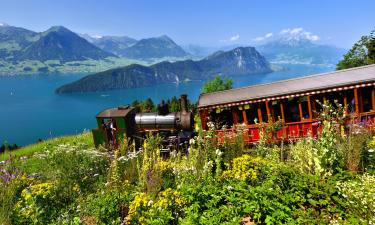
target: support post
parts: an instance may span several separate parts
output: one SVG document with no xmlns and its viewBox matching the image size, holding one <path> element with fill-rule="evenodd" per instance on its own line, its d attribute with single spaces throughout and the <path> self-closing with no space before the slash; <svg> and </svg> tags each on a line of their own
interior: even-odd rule
<svg viewBox="0 0 375 225">
<path fill-rule="evenodd" d="M 246 113 L 246 110 L 242 110 L 243 118 L 244 118 L 244 122 L 247 126 L 249 124 L 248 121 Z"/>
<path fill-rule="evenodd" d="M 375 88 L 374 85 L 371 91 L 372 105 L 372 110 L 375 111 Z"/>
<path fill-rule="evenodd" d="M 348 108 L 347 97 L 348 96 L 344 95 L 344 104 L 345 112 L 347 115 L 348 112 Z"/>
<path fill-rule="evenodd" d="M 282 119 L 283 122 L 285 122 L 284 108 L 283 104 L 280 100 L 280 107 Z"/>
<path fill-rule="evenodd" d="M 201 125 L 203 130 L 207 130 L 206 123 L 208 122 L 206 121 L 207 115 L 207 109 L 203 109 L 199 111 L 201 121 Z"/>
<path fill-rule="evenodd" d="M 307 97 L 308 102 L 308 106 L 309 118 L 311 122 L 313 118 L 312 110 L 311 99 L 310 95 L 309 94 Z"/>
<path fill-rule="evenodd" d="M 274 119 L 271 115 L 271 113 L 269 107 L 268 101 L 265 102 L 266 105 L 267 117 L 269 121 L 272 117 L 272 121 L 274 121 Z"/>
<path fill-rule="evenodd" d="M 258 117 L 261 124 L 263 122 L 262 115 L 261 107 L 260 106 L 260 102 L 258 105 L 257 113 L 258 111 Z"/>
<path fill-rule="evenodd" d="M 234 125 L 238 124 L 238 117 L 237 112 L 232 106 L 231 109 L 233 119 L 233 123 Z"/>
</svg>

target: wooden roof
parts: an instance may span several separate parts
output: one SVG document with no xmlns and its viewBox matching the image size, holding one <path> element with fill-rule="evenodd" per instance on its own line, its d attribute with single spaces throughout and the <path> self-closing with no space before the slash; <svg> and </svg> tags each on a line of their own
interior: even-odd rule
<svg viewBox="0 0 375 225">
<path fill-rule="evenodd" d="M 113 118 L 122 117 L 126 117 L 127 114 L 134 110 L 134 108 L 127 106 L 120 106 L 117 108 L 113 108 L 107 109 L 97 114 L 96 118 Z"/>
<path fill-rule="evenodd" d="M 315 94 L 323 92 L 337 91 L 336 88 L 342 89 L 353 88 L 357 85 L 375 85 L 375 64 L 371 65 L 336 71 L 314 75 L 306 76 L 293 79 L 284 80 L 265 84 L 262 84 L 224 91 L 205 94 L 201 94 L 198 101 L 198 108 L 206 108 L 228 106 L 246 104 L 256 101 L 262 101 L 299 96 Z"/>
</svg>

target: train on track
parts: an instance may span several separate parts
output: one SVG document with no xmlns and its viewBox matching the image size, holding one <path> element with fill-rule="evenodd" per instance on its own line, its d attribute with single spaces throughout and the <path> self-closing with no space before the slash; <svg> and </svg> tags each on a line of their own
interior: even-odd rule
<svg viewBox="0 0 375 225">
<path fill-rule="evenodd" d="M 215 137 L 219 143 L 224 141 L 224 136 L 229 137 L 234 136 L 240 126 L 245 127 L 246 132 L 242 134 L 247 145 L 259 142 L 261 129 L 273 122 L 281 121 L 281 125 L 273 136 L 274 141 L 287 141 L 310 136 L 316 137 L 322 128 L 318 113 L 321 107 L 318 102 L 335 101 L 345 107 L 348 116 L 369 129 L 374 129 L 375 125 L 375 65 L 354 68 L 286 80 L 200 95 L 198 102 L 198 110 L 203 130 L 207 130 L 209 121 L 215 124 L 216 133 Z M 193 114 L 187 110 L 187 96 L 182 94 L 180 102 L 182 111 L 178 112 L 165 114 L 155 113 L 136 113 L 133 107 L 126 106 L 105 110 L 97 115 L 98 128 L 93 130 L 95 145 L 106 145 L 115 144 L 124 136 L 130 137 L 141 142 L 147 132 L 152 131 L 160 134 L 163 139 L 163 152 L 181 148 L 194 135 L 193 130 L 194 123 Z M 111 120 L 112 124 L 116 124 L 116 131 L 111 137 L 106 126 L 107 120 Z"/>
</svg>

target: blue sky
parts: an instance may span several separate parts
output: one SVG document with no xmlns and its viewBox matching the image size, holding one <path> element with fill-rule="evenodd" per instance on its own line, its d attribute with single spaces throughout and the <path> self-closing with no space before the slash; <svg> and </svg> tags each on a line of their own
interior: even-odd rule
<svg viewBox="0 0 375 225">
<path fill-rule="evenodd" d="M 343 0 L 282 0 L 262 0 L 185 0 L 135 0 L 131 1 L 123 0 L 1 0 L 0 5 L 0 21 L 11 25 L 23 27 L 37 31 L 43 31 L 54 25 L 62 25 L 76 32 L 94 35 L 126 35 L 137 39 L 166 34 L 180 44 L 197 44 L 209 46 L 236 44 L 247 44 L 256 45 L 261 40 L 277 37 L 280 32 L 298 32 L 320 43 L 328 43 L 348 48 L 363 35 L 369 34 L 375 27 L 375 0 L 359 0 L 355 1 Z"/>
</svg>

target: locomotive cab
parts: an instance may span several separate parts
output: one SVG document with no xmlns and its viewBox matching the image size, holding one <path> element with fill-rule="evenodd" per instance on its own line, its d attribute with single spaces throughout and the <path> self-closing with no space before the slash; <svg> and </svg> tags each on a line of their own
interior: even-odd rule
<svg viewBox="0 0 375 225">
<path fill-rule="evenodd" d="M 127 137 L 132 137 L 135 132 L 135 109 L 131 107 L 127 106 L 120 106 L 116 108 L 107 109 L 96 115 L 97 125 L 98 128 L 92 130 L 93 135 L 94 143 L 96 147 L 100 145 L 107 147 L 112 147 L 109 145 L 114 145 L 114 147 L 119 144 L 119 141 L 126 136 Z M 109 122 L 111 122 L 113 127 L 113 131 L 107 127 Z"/>
</svg>

